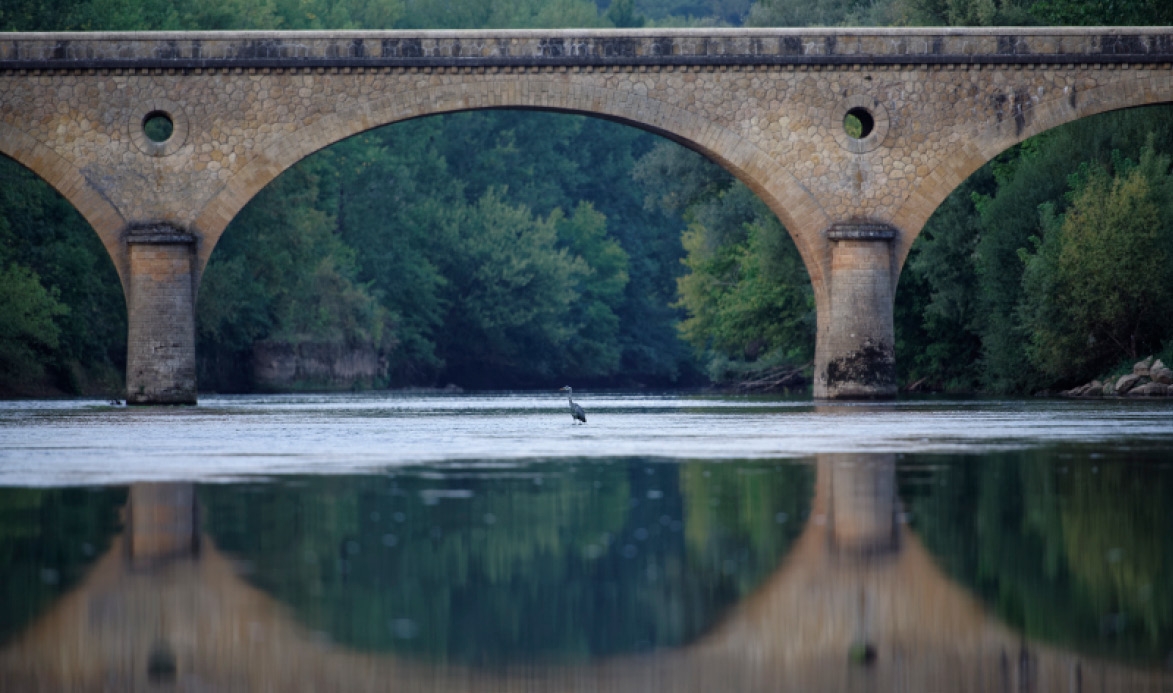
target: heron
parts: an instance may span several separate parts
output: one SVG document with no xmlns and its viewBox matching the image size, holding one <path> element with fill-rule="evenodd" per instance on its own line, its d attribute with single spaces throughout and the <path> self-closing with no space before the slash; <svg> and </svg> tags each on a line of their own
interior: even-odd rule
<svg viewBox="0 0 1173 693">
<path fill-rule="evenodd" d="M 568 395 L 568 399 L 573 421 L 577 420 L 585 424 L 586 422 L 586 417 L 585 412 L 582 407 L 574 402 L 572 398 L 572 389 L 569 385 L 561 388 L 560 391 L 565 391 Z"/>
</svg>

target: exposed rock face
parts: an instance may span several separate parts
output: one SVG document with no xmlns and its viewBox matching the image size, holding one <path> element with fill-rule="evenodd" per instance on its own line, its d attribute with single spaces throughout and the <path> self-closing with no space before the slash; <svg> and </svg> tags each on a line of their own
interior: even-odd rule
<svg viewBox="0 0 1173 693">
<path fill-rule="evenodd" d="M 1157 360 L 1152 365 L 1150 369 L 1150 378 L 1155 382 L 1167 385 L 1173 385 L 1173 370 L 1165 366 L 1161 360 Z"/>
<path fill-rule="evenodd" d="M 254 375 L 258 389 L 264 391 L 369 389 L 386 378 L 388 365 L 372 346 L 355 347 L 343 344 L 312 342 L 292 344 L 280 342 L 259 342 L 254 345 L 253 352 Z"/>
</svg>

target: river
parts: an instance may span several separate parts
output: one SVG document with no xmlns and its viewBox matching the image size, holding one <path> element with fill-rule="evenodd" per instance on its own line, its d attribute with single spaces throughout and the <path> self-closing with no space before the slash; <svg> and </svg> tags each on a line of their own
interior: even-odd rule
<svg viewBox="0 0 1173 693">
<path fill-rule="evenodd" d="M 589 423 L 575 425 L 562 395 L 531 393 L 445 395 L 367 394 L 204 397 L 195 408 L 124 408 L 93 401 L 4 402 L 0 411 L 0 690 L 260 690 L 416 690 L 1173 690 L 1173 409 L 1167 402 L 931 399 L 818 405 L 798 399 L 581 392 Z"/>
</svg>

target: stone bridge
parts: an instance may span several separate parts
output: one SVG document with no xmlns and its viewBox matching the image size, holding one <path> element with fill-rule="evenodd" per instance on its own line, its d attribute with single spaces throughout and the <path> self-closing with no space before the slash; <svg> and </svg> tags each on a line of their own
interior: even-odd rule
<svg viewBox="0 0 1173 693">
<path fill-rule="evenodd" d="M 286 606 L 249 584 L 201 532 L 192 484 L 134 484 L 126 508 L 126 528 L 80 583 L 0 651 L 0 689 L 18 691 L 194 690 L 241 691 L 574 691 L 610 693 L 656 691 L 941 691 L 992 692 L 1173 691 L 1173 672 L 1110 661 L 1032 641 L 1004 625 L 942 571 L 900 518 L 894 455 L 820 455 L 810 519 L 783 562 L 755 592 L 706 635 L 683 648 L 620 656 L 584 664 L 482 668 L 437 664 L 396 655 L 352 650 L 330 643 L 295 620 Z M 851 659 L 870 647 L 870 662 Z"/>
<path fill-rule="evenodd" d="M 1173 100 L 1173 28 L 500 31 L 488 32 L 304 32 L 7 34 L 0 42 L 0 150 L 41 176 L 78 208 L 104 242 L 122 279 L 129 316 L 127 396 L 131 403 L 196 402 L 194 301 L 203 269 L 226 226 L 252 196 L 302 157 L 369 128 L 426 115 L 485 108 L 542 109 L 608 118 L 663 135 L 705 155 L 733 173 L 765 201 L 792 234 L 811 278 L 817 303 L 816 398 L 881 397 L 894 395 L 893 295 L 904 259 L 924 224 L 943 199 L 974 170 L 1011 145 L 1050 128 L 1094 113 Z M 155 141 L 144 126 L 149 121 L 170 121 L 172 133 Z M 860 118 L 864 132 L 853 138 L 843 127 L 848 113 Z"/>
</svg>

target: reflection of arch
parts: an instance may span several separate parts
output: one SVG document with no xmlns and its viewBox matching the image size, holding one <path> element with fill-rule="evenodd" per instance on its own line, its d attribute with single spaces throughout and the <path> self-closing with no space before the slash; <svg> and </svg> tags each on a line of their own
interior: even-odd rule
<svg viewBox="0 0 1173 693">
<path fill-rule="evenodd" d="M 97 233 L 122 279 L 124 292 L 130 269 L 125 264 L 126 258 L 121 246 L 121 233 L 127 223 L 116 208 L 100 194 L 101 180 L 88 180 L 86 174 L 48 147 L 21 131 L 0 120 L 0 152 L 21 164 L 45 181 L 73 205 Z"/>
<path fill-rule="evenodd" d="M 231 690 L 386 690 L 393 681 L 397 690 L 706 691 L 844 690 L 862 686 L 870 690 L 1079 690 L 1084 679 L 1108 690 L 1162 690 L 1173 682 L 1168 672 L 1127 668 L 1026 641 L 990 616 L 978 601 L 943 575 L 913 535 L 901 526 L 885 554 L 835 548 L 837 485 L 878 494 L 878 511 L 854 516 L 851 537 L 890 535 L 896 517 L 884 509 L 893 499 L 894 456 L 834 455 L 820 457 L 811 518 L 791 553 L 766 584 L 708 636 L 686 648 L 563 667 L 549 665 L 502 671 L 427 664 L 389 655 L 354 652 L 328 644 L 296 623 L 282 605 L 242 580 L 230 562 L 213 547 L 198 549 L 191 484 L 138 485 L 131 491 L 130 523 L 143 529 L 156 517 L 155 540 L 137 548 L 121 537 L 77 590 L 67 595 L 20 637 L 0 650 L 0 688 L 98 689 L 116 679 L 125 688 L 145 688 L 160 677 Z M 876 657 L 852 664 L 853 647 L 871 646 Z"/>
<path fill-rule="evenodd" d="M 748 139 L 697 114 L 665 102 L 626 91 L 530 77 L 521 81 L 504 76 L 501 80 L 460 82 L 399 93 L 332 113 L 306 127 L 297 130 L 256 155 L 217 192 L 200 213 L 195 223 L 205 239 L 199 249 L 198 267 L 201 273 L 226 226 L 253 196 L 273 180 L 303 158 L 338 141 L 370 129 L 415 118 L 469 110 L 498 109 L 549 110 L 610 119 L 663 136 L 695 150 L 730 171 L 766 202 L 792 234 L 818 292 L 821 288 L 822 263 L 809 240 L 830 223 L 825 211 L 796 177 Z"/>
<path fill-rule="evenodd" d="M 928 220 L 944 200 L 973 173 L 1005 150 L 1045 131 L 1091 116 L 1110 111 L 1173 102 L 1173 75 L 1167 72 L 1160 79 L 1119 71 L 1132 78 L 1096 87 L 1084 92 L 1068 86 L 1061 96 L 1036 103 L 1025 93 L 1016 94 L 1004 102 L 978 132 L 959 141 L 959 146 L 928 175 L 924 184 L 917 187 L 893 216 L 893 225 L 906 231 L 900 239 L 895 258 L 898 267 L 902 266 L 913 244 Z M 898 282 L 898 271 L 892 279 Z"/>
</svg>

